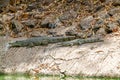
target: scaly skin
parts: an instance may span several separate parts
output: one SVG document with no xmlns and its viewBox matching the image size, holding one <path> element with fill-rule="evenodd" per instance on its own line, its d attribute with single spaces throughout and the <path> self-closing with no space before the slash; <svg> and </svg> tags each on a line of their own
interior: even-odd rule
<svg viewBox="0 0 120 80">
<path fill-rule="evenodd" d="M 55 43 L 60 42 L 69 41 L 74 39 L 77 37 L 72 36 L 69 36 L 65 37 L 36 37 L 24 40 L 13 42 L 8 44 L 11 45 L 8 47 L 30 47 L 43 45 L 47 45 L 51 43 Z"/>
<path fill-rule="evenodd" d="M 79 45 L 87 43 L 92 43 L 96 42 L 100 42 L 104 41 L 99 38 L 88 38 L 84 39 L 76 39 L 71 41 L 63 42 L 57 45 L 64 46 L 68 46 Z"/>
</svg>

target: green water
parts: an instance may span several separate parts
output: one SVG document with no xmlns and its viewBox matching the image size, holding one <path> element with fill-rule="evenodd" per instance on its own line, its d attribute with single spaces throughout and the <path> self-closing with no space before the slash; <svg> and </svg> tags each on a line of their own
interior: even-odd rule
<svg viewBox="0 0 120 80">
<path fill-rule="evenodd" d="M 58 76 L 33 76 L 19 75 L 0 75 L 0 80 L 120 80 L 120 78 L 92 78 L 78 77 L 67 77 L 63 79 L 59 79 L 61 78 Z"/>
</svg>

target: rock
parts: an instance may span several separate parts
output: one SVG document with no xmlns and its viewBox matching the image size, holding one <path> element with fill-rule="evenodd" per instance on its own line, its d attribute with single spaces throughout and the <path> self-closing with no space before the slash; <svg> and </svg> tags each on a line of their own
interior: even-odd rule
<svg viewBox="0 0 120 80">
<path fill-rule="evenodd" d="M 43 26 L 43 28 L 48 26 L 49 23 L 49 19 L 44 19 L 43 21 L 42 19 L 41 26 L 42 28 Z"/>
<path fill-rule="evenodd" d="M 64 32 L 66 37 L 67 36 L 76 36 L 78 32 L 78 28 L 77 30 L 78 25 L 77 24 L 73 24 L 75 25 L 70 26 L 63 30 L 66 30 Z"/>
<path fill-rule="evenodd" d="M 78 32 L 78 31 L 74 29 L 75 30 L 72 29 L 70 30 L 68 30 L 65 32 L 66 36 L 75 36 L 79 38 L 84 38 L 91 37 L 92 36 L 91 32 L 83 31 Z"/>
<path fill-rule="evenodd" d="M 96 33 L 96 35 L 103 36 L 107 35 L 106 34 L 105 28 L 100 28 Z"/>
<path fill-rule="evenodd" d="M 112 16 L 115 21 L 120 25 L 120 13 L 118 14 L 116 14 Z"/>
<path fill-rule="evenodd" d="M 48 23 L 48 28 L 51 28 L 52 29 L 56 27 L 57 26 L 56 23 Z"/>
<path fill-rule="evenodd" d="M 45 11 L 46 10 L 42 7 L 38 7 L 40 8 L 37 8 L 39 12 Z"/>
<path fill-rule="evenodd" d="M 95 21 L 97 22 L 94 24 L 94 26 L 92 30 L 96 33 L 97 30 L 99 30 L 99 28 L 102 28 L 100 27 L 104 25 L 104 20 L 100 19 Z"/>
<path fill-rule="evenodd" d="M 0 0 L 0 9 L 3 7 L 5 7 L 9 4 L 10 0 Z"/>
<path fill-rule="evenodd" d="M 117 21 L 119 24 L 120 26 L 120 19 L 117 20 Z"/>
<path fill-rule="evenodd" d="M 36 10 L 40 12 L 45 11 L 45 8 L 39 4 L 44 4 L 42 2 L 44 1 L 36 1 L 34 2 L 33 2 L 27 6 L 27 7 L 26 11 L 30 12 L 34 10 L 35 12 Z"/>
<path fill-rule="evenodd" d="M 22 23 L 24 24 L 29 28 L 35 28 L 35 27 L 37 23 L 37 21 L 35 20 L 27 20 Z"/>
<path fill-rule="evenodd" d="M 100 11 L 103 7 L 104 9 L 105 5 L 99 5 L 101 6 L 97 6 L 94 11 L 95 12 Z"/>
<path fill-rule="evenodd" d="M 55 0 L 41 0 L 42 4 L 47 6 Z"/>
<path fill-rule="evenodd" d="M 4 27 L 1 23 L 0 26 L 0 36 L 4 36 L 5 35 L 4 31 Z"/>
<path fill-rule="evenodd" d="M 9 6 L 9 11 L 13 13 L 15 13 L 17 10 L 17 8 L 13 6 Z"/>
<path fill-rule="evenodd" d="M 67 3 L 70 3 L 75 0 L 67 0 Z"/>
<path fill-rule="evenodd" d="M 44 33 L 41 31 L 44 31 L 44 28 L 43 30 L 39 30 L 35 31 L 37 30 L 32 30 L 28 35 L 27 37 L 37 37 L 44 36 L 48 36 L 45 31 Z"/>
<path fill-rule="evenodd" d="M 116 6 L 120 6 L 120 0 L 113 0 L 113 5 Z"/>
<path fill-rule="evenodd" d="M 84 19 L 80 21 L 80 28 L 84 30 L 89 29 L 91 26 L 91 24 L 94 20 L 93 16 L 89 16 Z"/>
<path fill-rule="evenodd" d="M 69 11 L 64 12 L 59 18 L 61 22 L 62 21 L 72 19 L 77 17 L 77 13 L 73 10 L 71 10 Z"/>
<path fill-rule="evenodd" d="M 90 2 L 90 0 L 81 0 L 81 4 L 87 6 L 91 5 Z"/>
<path fill-rule="evenodd" d="M 78 33 L 74 30 L 69 30 L 65 32 L 66 36 L 76 36 L 77 34 Z"/>
<path fill-rule="evenodd" d="M 54 23 L 47 21 L 49 20 L 45 20 L 41 22 L 41 27 L 44 28 L 48 28 L 52 29 L 56 27 L 57 25 Z"/>
<path fill-rule="evenodd" d="M 45 17 L 41 22 L 40 26 L 43 28 L 48 28 L 52 29 L 57 27 L 57 24 L 55 23 L 57 23 L 54 18 L 56 16 L 52 15 L 49 15 Z"/>
<path fill-rule="evenodd" d="M 3 26 L 4 25 L 0 24 L 0 30 L 3 30 Z"/>
<path fill-rule="evenodd" d="M 108 12 L 109 15 L 112 16 L 118 13 L 120 13 L 120 7 L 116 7 L 118 8 L 114 8 L 109 11 Z"/>
<path fill-rule="evenodd" d="M 110 17 L 108 13 L 105 11 L 100 11 L 102 12 L 97 12 L 97 16 L 100 18 L 105 19 Z"/>
<path fill-rule="evenodd" d="M 8 8 L 6 8 L 9 4 L 10 0 L 0 0 L 0 13 L 5 12 L 9 11 L 8 10 Z M 4 9 L 5 8 L 7 9 Z"/>
<path fill-rule="evenodd" d="M 37 8 L 36 4 L 37 5 L 38 4 L 33 3 L 28 5 L 26 10 L 28 11 L 32 11 L 32 10 Z"/>
<path fill-rule="evenodd" d="M 102 1 L 102 3 L 106 1 L 104 0 L 100 0 L 101 3 Z"/>
<path fill-rule="evenodd" d="M 62 26 L 62 24 L 59 18 L 56 18 L 54 21 L 54 22 L 56 25 L 57 26 Z"/>
<path fill-rule="evenodd" d="M 48 33 L 48 35 L 56 36 L 56 34 L 57 32 L 50 30 L 46 33 Z"/>
<path fill-rule="evenodd" d="M 2 16 L 0 18 L 0 22 L 4 24 L 5 23 L 12 20 L 14 18 L 14 14 L 10 14 L 12 13 L 8 14 L 2 14 Z"/>
<path fill-rule="evenodd" d="M 100 19 L 95 22 L 97 23 L 95 24 L 100 25 L 104 24 L 104 20 Z"/>
<path fill-rule="evenodd" d="M 120 13 L 116 13 L 118 14 L 113 15 L 112 18 L 117 21 L 118 20 L 120 19 Z"/>
<path fill-rule="evenodd" d="M 51 31 L 56 32 L 58 32 L 54 35 L 59 36 L 66 36 L 66 33 L 65 35 L 66 31 L 73 29 L 72 30 L 76 29 L 75 28 L 75 26 L 71 26 L 67 27 L 63 26 L 60 26 Z"/>
<path fill-rule="evenodd" d="M 22 28 L 24 27 L 23 24 L 20 24 L 22 23 L 16 20 L 12 20 L 10 26 L 10 28 L 14 35 L 17 35 L 20 31 L 21 33 Z"/>
<path fill-rule="evenodd" d="M 118 24 L 114 22 L 109 22 L 106 27 L 107 27 L 106 30 L 107 33 L 109 33 L 118 31 Z"/>
<path fill-rule="evenodd" d="M 105 0 L 106 5 L 107 4 L 111 2 L 113 0 Z"/>
<path fill-rule="evenodd" d="M 11 23 L 11 28 L 14 29 L 15 29 L 16 27 L 17 31 L 21 31 L 24 26 L 18 21 L 17 20 L 13 20 Z"/>
</svg>

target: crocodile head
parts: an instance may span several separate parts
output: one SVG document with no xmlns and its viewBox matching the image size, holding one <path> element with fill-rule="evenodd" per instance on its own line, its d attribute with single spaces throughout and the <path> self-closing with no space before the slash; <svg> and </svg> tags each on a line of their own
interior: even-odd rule
<svg viewBox="0 0 120 80">
<path fill-rule="evenodd" d="M 23 44 L 19 41 L 15 41 L 17 42 L 13 42 L 9 43 L 9 47 L 11 48 L 12 47 L 20 47 L 24 45 L 25 44 Z"/>
</svg>

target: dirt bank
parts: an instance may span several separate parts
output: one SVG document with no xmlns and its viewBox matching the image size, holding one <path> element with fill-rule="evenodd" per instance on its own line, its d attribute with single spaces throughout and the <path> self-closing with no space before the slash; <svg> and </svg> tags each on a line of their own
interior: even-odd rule
<svg viewBox="0 0 120 80">
<path fill-rule="evenodd" d="M 120 33 L 118 32 L 105 36 L 104 42 L 100 42 L 94 43 L 85 44 L 77 46 L 69 47 L 56 47 L 56 45 L 55 44 L 51 44 L 47 46 L 42 47 L 42 46 L 30 48 L 12 48 L 7 50 L 2 57 L 1 61 L 0 68 L 1 71 L 9 73 L 14 72 L 25 72 L 36 73 L 55 74 L 60 74 L 61 72 L 65 72 L 65 74 L 69 74 L 69 75 L 73 74 L 76 75 L 95 76 L 118 76 L 116 77 L 120 76 L 120 45 Z"/>
</svg>

